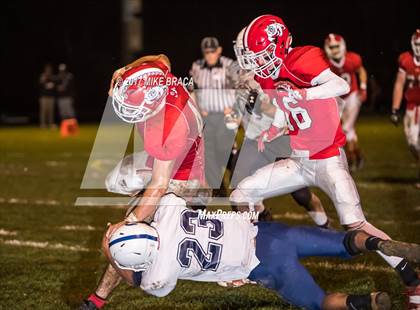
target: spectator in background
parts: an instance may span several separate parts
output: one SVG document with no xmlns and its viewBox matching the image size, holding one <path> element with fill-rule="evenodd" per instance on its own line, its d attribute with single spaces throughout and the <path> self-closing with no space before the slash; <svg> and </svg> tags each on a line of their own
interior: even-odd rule
<svg viewBox="0 0 420 310">
<path fill-rule="evenodd" d="M 190 74 L 194 82 L 194 91 L 197 102 L 201 110 L 205 124 L 204 131 L 206 154 L 206 175 L 209 185 L 214 189 L 219 189 L 222 183 L 222 178 L 224 174 L 224 169 L 231 153 L 232 148 L 236 131 L 228 130 L 225 125 L 224 120 L 226 113 L 230 112 L 235 100 L 235 92 L 234 88 L 238 75 L 239 67 L 235 61 L 222 55 L 222 48 L 216 38 L 212 37 L 205 37 L 201 43 L 201 47 L 203 58 L 194 62 L 190 71 Z"/>
<path fill-rule="evenodd" d="M 39 98 L 40 110 L 39 109 L 40 126 L 43 128 L 50 127 L 55 127 L 54 119 L 55 83 L 53 73 L 53 68 L 51 64 L 46 64 L 43 71 L 40 76 L 39 82 L 40 88 Z"/>
<path fill-rule="evenodd" d="M 58 68 L 58 74 L 56 78 L 57 88 L 56 86 L 57 94 L 57 100 L 59 112 L 60 116 L 62 120 L 75 118 L 75 113 L 73 103 L 74 105 L 74 81 L 73 74 L 67 71 L 67 64 L 61 63 Z"/>
</svg>

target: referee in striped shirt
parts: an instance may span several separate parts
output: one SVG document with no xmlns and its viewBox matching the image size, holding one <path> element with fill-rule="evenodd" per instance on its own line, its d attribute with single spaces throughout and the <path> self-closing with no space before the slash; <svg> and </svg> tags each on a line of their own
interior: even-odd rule
<svg viewBox="0 0 420 310">
<path fill-rule="evenodd" d="M 205 124 L 204 132 L 206 155 L 206 175 L 209 185 L 214 189 L 220 189 L 227 162 L 230 156 L 236 132 L 226 128 L 224 120 L 225 114 L 233 106 L 235 99 L 235 86 L 237 82 L 239 69 L 237 62 L 229 58 L 222 55 L 222 48 L 215 37 L 205 37 L 201 43 L 201 47 L 203 58 L 193 62 L 190 72 L 194 82 L 194 94 L 201 111 Z"/>
</svg>

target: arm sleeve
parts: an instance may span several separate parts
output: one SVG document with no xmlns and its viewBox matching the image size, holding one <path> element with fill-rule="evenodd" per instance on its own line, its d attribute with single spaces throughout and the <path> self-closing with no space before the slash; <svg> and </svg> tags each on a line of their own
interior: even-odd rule
<svg viewBox="0 0 420 310">
<path fill-rule="evenodd" d="M 346 94 L 351 90 L 348 84 L 345 80 L 333 73 L 330 69 L 326 69 L 320 74 L 311 81 L 312 85 L 319 85 L 306 89 L 307 93 L 306 94 L 308 100 L 319 99 L 324 99 L 341 96 Z"/>
</svg>

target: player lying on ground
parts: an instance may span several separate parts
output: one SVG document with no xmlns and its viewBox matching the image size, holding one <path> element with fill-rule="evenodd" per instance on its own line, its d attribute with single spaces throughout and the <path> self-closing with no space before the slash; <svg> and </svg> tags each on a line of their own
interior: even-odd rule
<svg viewBox="0 0 420 310">
<path fill-rule="evenodd" d="M 420 116 L 419 118 L 420 110 L 420 29 L 417 29 L 411 38 L 412 51 L 403 52 L 399 57 L 399 67 L 394 86 L 393 96 L 391 121 L 396 125 L 399 123 L 399 110 L 401 106 L 401 102 L 404 94 L 407 104 L 404 120 L 404 131 L 409 148 L 417 163 L 418 175 L 416 186 L 420 190 Z"/>
<path fill-rule="evenodd" d="M 245 134 L 233 172 L 231 184 L 234 188 L 246 177 L 250 176 L 258 169 L 274 162 L 280 158 L 285 158 L 289 157 L 291 153 L 289 139 L 287 136 L 277 139 L 271 142 L 266 143 L 266 148 L 264 153 L 258 152 L 258 138 L 262 132 L 269 128 L 273 120 L 276 109 L 259 85 L 254 79 L 254 73 L 242 69 L 239 73 L 239 81 L 237 82 L 235 94 L 236 100 L 232 110 L 228 117 L 225 118 L 227 128 L 234 130 L 242 124 Z M 330 224 L 320 199 L 306 187 L 290 193 L 294 200 L 307 211 L 309 215 L 318 227 L 328 228 Z M 256 205 L 256 211 L 260 211 L 260 219 L 271 217 L 270 211 L 265 209 L 262 201 Z"/>
<path fill-rule="evenodd" d="M 204 176 L 204 149 L 201 136 L 203 125 L 200 113 L 183 85 L 176 82 L 177 80 L 170 72 L 170 64 L 168 58 L 162 54 L 157 56 L 146 56 L 119 70 L 114 73 L 109 92 L 113 96 L 112 103 L 116 114 L 126 122 L 135 124 L 143 141 L 144 149 L 147 154 L 131 157 L 131 160 L 145 161 L 148 169 L 149 181 L 138 200 L 134 201 L 133 205 L 127 214 L 126 220 L 133 221 L 143 221 L 151 218 L 160 199 L 167 192 L 173 192 L 180 196 L 188 198 L 195 196 L 199 188 L 206 186 Z M 112 266 L 108 266 L 95 292 L 95 300 L 99 305 L 109 294 L 118 284 L 121 279 Z M 129 189 L 132 184 L 125 179 L 119 177 L 118 172 L 115 177 L 107 178 L 107 188 L 123 188 L 122 193 L 134 195 L 142 189 L 134 187 L 134 191 Z M 113 230 L 126 223 L 124 221 L 111 226 Z"/>
<path fill-rule="evenodd" d="M 289 193 L 304 187 L 315 186 L 324 191 L 332 200 L 342 225 L 348 230 L 363 230 L 369 234 L 385 239 L 391 239 L 388 235 L 371 224 L 365 218 L 356 186 L 349 172 L 346 157 L 342 148 L 346 142 L 341 126 L 337 104 L 335 97 L 346 94 L 349 90 L 348 83 L 332 72 L 322 50 L 314 46 L 291 47 L 292 38 L 282 19 L 272 15 L 263 15 L 253 20 L 238 36 L 235 50 L 239 63 L 243 69 L 253 71 L 256 75 L 256 81 L 278 106 L 272 126 L 259 137 L 260 150 L 264 152 L 264 144 L 282 135 L 289 134 L 292 153 L 291 158 L 275 162 L 260 169 L 251 176 L 243 179 L 230 196 L 232 203 L 248 203 L 252 206 L 263 199 Z M 380 254 L 398 273 L 407 288 L 409 299 L 409 309 L 420 309 L 420 282 L 417 272 L 402 258 Z"/>
<path fill-rule="evenodd" d="M 364 160 L 358 142 L 358 138 L 355 127 L 361 104 L 367 99 L 367 73 L 362 63 L 362 60 L 359 54 L 347 50 L 346 43 L 343 37 L 337 34 L 330 33 L 325 40 L 324 49 L 329 60 L 331 71 L 347 81 L 350 87 L 350 92 L 342 97 L 338 100 L 343 130 L 346 136 L 346 142 L 345 149 L 351 171 L 355 171 L 363 166 Z"/>
<path fill-rule="evenodd" d="M 201 216 L 199 212 L 188 209 L 184 200 L 172 194 L 167 194 L 161 200 L 153 221 L 151 225 L 143 223 L 131 223 L 121 227 L 112 234 L 105 234 L 102 242 L 104 253 L 117 271 L 127 282 L 142 289 L 149 294 L 160 297 L 168 295 L 175 287 L 178 279 L 209 282 L 228 281 L 247 278 L 275 291 L 283 298 L 294 305 L 308 309 L 390 309 L 391 305 L 388 295 L 379 291 L 361 295 L 348 295 L 344 293 L 335 293 L 327 294 L 319 287 L 305 267 L 299 262 L 300 258 L 315 256 L 332 256 L 348 258 L 366 251 L 381 251 L 388 255 L 403 255 L 412 260 L 420 261 L 420 246 L 377 238 L 362 231 L 338 232 L 312 227 L 291 227 L 275 222 L 259 222 L 254 226 L 243 212 L 231 217 L 215 216 L 208 218 Z"/>
</svg>

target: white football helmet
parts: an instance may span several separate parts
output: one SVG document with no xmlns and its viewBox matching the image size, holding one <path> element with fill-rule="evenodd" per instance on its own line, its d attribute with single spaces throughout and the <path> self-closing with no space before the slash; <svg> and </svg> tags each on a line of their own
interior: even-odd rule
<svg viewBox="0 0 420 310">
<path fill-rule="evenodd" d="M 156 229 L 149 225 L 144 223 L 128 223 L 116 230 L 109 240 L 109 249 L 112 257 L 118 267 L 122 269 L 131 270 L 136 272 L 148 269 L 157 256 L 159 247 L 159 238 Z"/>
<path fill-rule="evenodd" d="M 166 102 L 166 95 L 168 91 L 168 87 L 166 84 L 166 75 L 164 71 L 159 68 L 144 64 L 129 70 L 123 74 L 122 79 L 115 84 L 112 95 L 112 103 L 115 113 L 124 121 L 128 123 L 136 123 L 144 121 L 158 113 L 164 106 Z"/>
<path fill-rule="evenodd" d="M 325 38 L 324 45 L 324 49 L 329 59 L 338 60 L 342 60 L 346 52 L 346 43 L 344 39 L 341 35 L 331 33 Z"/>
<path fill-rule="evenodd" d="M 411 43 L 414 55 L 417 57 L 420 57 L 420 29 L 417 29 L 415 33 L 412 35 L 411 39 Z"/>
<path fill-rule="evenodd" d="M 152 176 L 152 169 L 146 166 L 148 155 L 144 150 L 127 156 L 119 162 L 116 166 L 108 175 L 105 181 L 106 188 L 110 192 L 125 195 L 133 196 L 142 191 L 151 180 Z"/>
<path fill-rule="evenodd" d="M 236 40 L 234 42 L 234 46 L 233 46 L 235 54 L 237 58 L 238 63 L 241 68 L 245 70 L 252 70 L 253 68 L 252 64 L 248 61 L 248 57 L 246 57 L 246 49 L 245 49 L 243 40 L 245 31 L 246 31 L 247 27 L 244 27 L 239 33 L 237 36 Z"/>
</svg>

